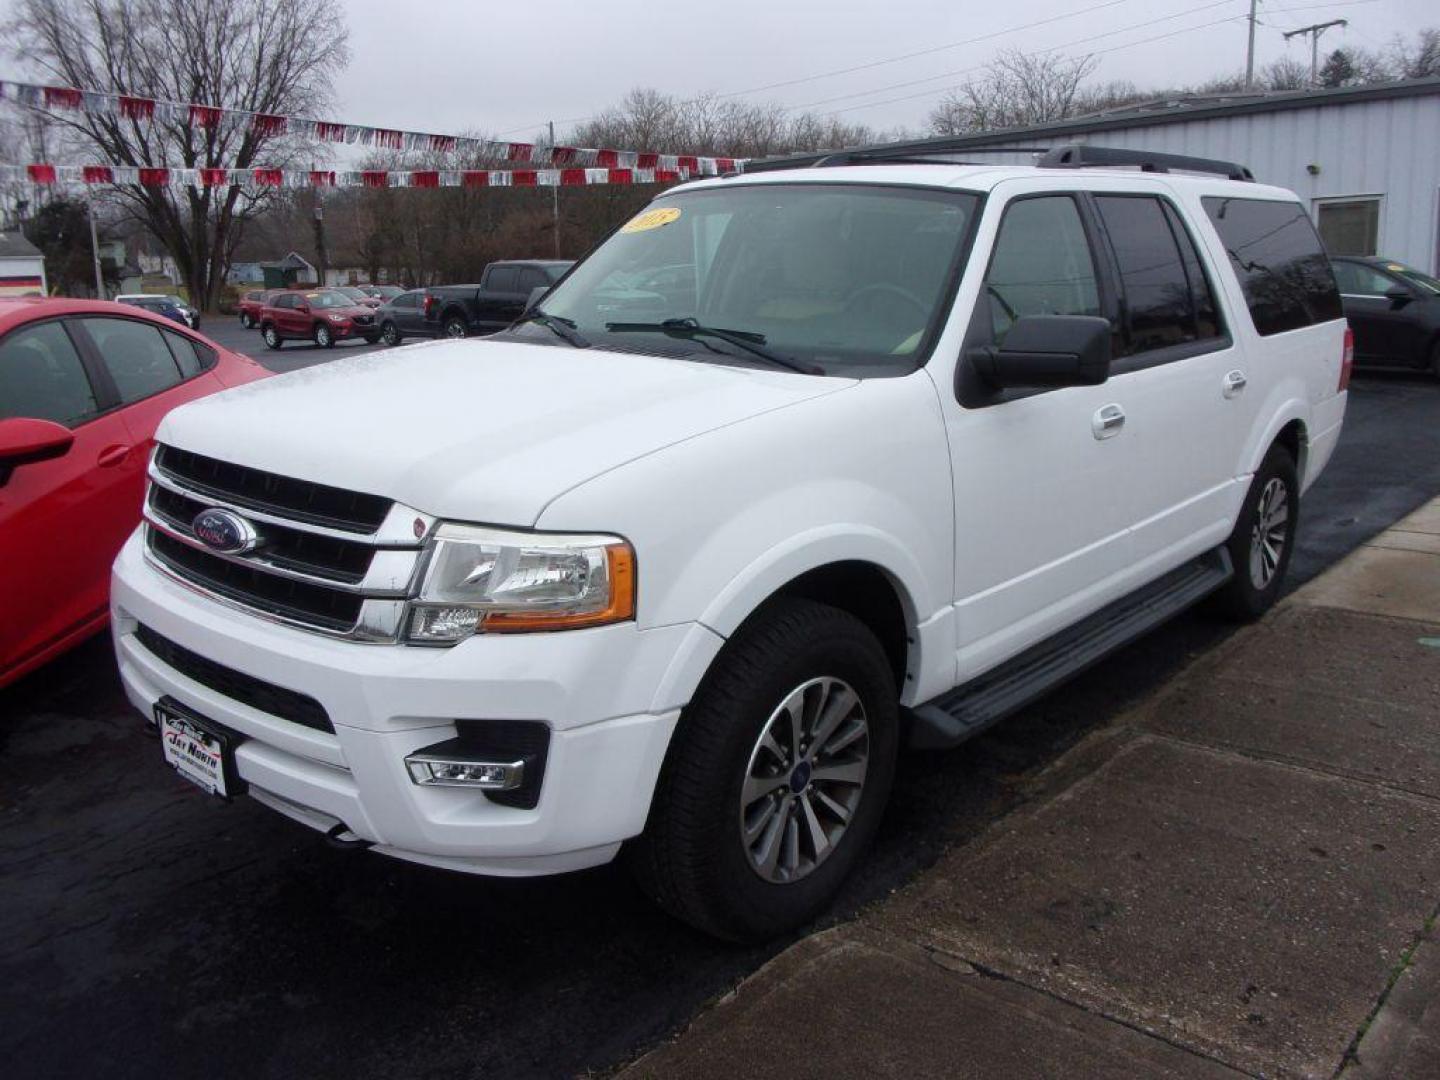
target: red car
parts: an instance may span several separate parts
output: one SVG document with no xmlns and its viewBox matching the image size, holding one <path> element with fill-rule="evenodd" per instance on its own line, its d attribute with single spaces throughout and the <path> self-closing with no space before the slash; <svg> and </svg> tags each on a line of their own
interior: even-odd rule
<svg viewBox="0 0 1440 1080">
<path fill-rule="evenodd" d="M 307 340 L 323 348 L 331 347 L 339 340 L 358 337 L 372 344 L 379 340 L 380 332 L 373 307 L 359 305 L 337 289 L 282 292 L 271 296 L 262 310 L 260 319 L 262 335 L 268 348 L 279 349 L 285 340 Z"/>
<path fill-rule="evenodd" d="M 109 570 L 120 547 L 140 521 L 146 471 L 157 424 L 172 407 L 226 388 L 250 382 L 269 374 L 260 365 L 170 321 L 134 307 L 108 302 L 33 298 L 0 301 L 0 598 L 0 687 L 12 682 L 107 625 Z"/>
<path fill-rule="evenodd" d="M 238 307 L 239 319 L 242 326 L 247 329 L 255 327 L 260 321 L 262 309 L 277 292 L 277 290 L 250 290 L 241 295 Z"/>
</svg>

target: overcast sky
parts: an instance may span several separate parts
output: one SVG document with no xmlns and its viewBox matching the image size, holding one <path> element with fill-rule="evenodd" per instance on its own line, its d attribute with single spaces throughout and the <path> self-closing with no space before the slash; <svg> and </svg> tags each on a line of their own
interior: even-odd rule
<svg viewBox="0 0 1440 1080">
<path fill-rule="evenodd" d="M 336 84 L 335 121 L 443 133 L 474 131 L 529 141 L 553 118 L 561 135 L 574 123 L 616 102 L 631 88 L 645 85 L 679 97 L 734 94 L 844 118 L 883 130 L 901 127 L 922 132 L 929 112 L 944 94 L 1005 48 L 1098 56 L 1095 81 L 1128 80 L 1145 87 L 1193 83 L 1244 68 L 1248 0 L 1019 0 L 984 4 L 971 0 L 876 0 L 861 4 L 824 0 L 562 0 L 510 3 L 475 0 L 340 0 L 349 24 L 352 60 Z M 1309 63 L 1309 39 L 1283 40 L 1283 31 L 1340 17 L 1351 25 L 1324 33 L 1321 52 L 1343 45 L 1380 50 L 1397 34 L 1440 23 L 1436 0 L 1262 0 L 1256 66 L 1287 56 Z"/>
<path fill-rule="evenodd" d="M 1248 0 L 1014 0 L 1004 3 L 886 0 L 861 4 L 812 0 L 607 0 L 553 0 L 546 4 L 432 0 L 410 5 L 390 0 L 343 0 L 349 16 L 353 61 L 337 85 L 340 119 L 382 126 L 447 132 L 470 128 L 527 139 L 549 118 L 562 128 L 615 102 L 632 86 L 651 86 L 679 96 L 733 92 L 883 127 L 923 128 L 929 111 L 947 89 L 1006 47 L 1099 55 L 1098 80 L 1127 79 L 1143 86 L 1195 82 L 1244 67 Z M 1284 41 L 1282 31 L 1341 17 L 1350 27 L 1330 29 L 1321 38 L 1322 51 L 1344 44 L 1379 49 L 1395 34 L 1440 22 L 1435 0 L 1264 0 L 1257 35 L 1257 65 L 1288 55 L 1309 63 L 1309 38 Z M 829 73 L 930 49 L 937 52 L 841 74 Z"/>
</svg>

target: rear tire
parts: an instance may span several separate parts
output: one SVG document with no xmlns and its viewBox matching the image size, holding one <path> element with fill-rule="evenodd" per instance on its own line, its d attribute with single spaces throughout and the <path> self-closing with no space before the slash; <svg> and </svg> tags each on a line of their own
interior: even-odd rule
<svg viewBox="0 0 1440 1080">
<path fill-rule="evenodd" d="M 462 317 L 452 315 L 445 320 L 442 330 L 444 336 L 450 338 L 464 338 L 468 336 L 468 326 Z"/>
<path fill-rule="evenodd" d="M 266 325 L 262 327 L 262 337 L 267 348 L 274 350 L 279 350 L 282 346 L 283 342 L 276 329 L 273 325 Z"/>
<path fill-rule="evenodd" d="M 247 329 L 251 329 L 254 325 L 254 320 L 246 313 L 241 313 L 239 318 L 242 328 Z"/>
<path fill-rule="evenodd" d="M 823 911 L 873 838 L 889 796 L 898 748 L 897 689 L 887 656 L 872 632 L 854 616 L 818 602 L 787 597 L 772 601 L 755 614 L 728 643 L 681 716 L 658 784 L 645 832 L 626 852 L 640 887 L 672 914 L 711 935 L 737 941 L 760 941 L 794 930 Z"/>
<path fill-rule="evenodd" d="M 1226 544 L 1234 567 L 1234 577 L 1214 596 L 1214 607 L 1222 615 L 1240 621 L 1254 621 L 1270 609 L 1279 598 L 1294 546 L 1299 516 L 1299 483 L 1295 464 L 1288 449 L 1277 443 L 1270 448 L 1255 475 L 1245 498 L 1235 528 Z"/>
</svg>

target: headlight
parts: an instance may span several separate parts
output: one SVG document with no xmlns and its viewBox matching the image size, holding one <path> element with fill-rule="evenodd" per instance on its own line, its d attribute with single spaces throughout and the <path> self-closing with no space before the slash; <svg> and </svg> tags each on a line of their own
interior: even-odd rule
<svg viewBox="0 0 1440 1080">
<path fill-rule="evenodd" d="M 476 633 L 534 631 L 594 626 L 631 619 L 635 609 L 635 556 L 629 544 L 615 536 L 594 535 L 530 534 L 445 523 L 435 532 L 422 586 L 409 614 L 408 639 L 420 643 L 452 643 Z"/>
<path fill-rule="evenodd" d="M 328 316 L 331 321 L 339 323 L 345 321 L 345 317 L 337 314 L 332 314 Z"/>
</svg>

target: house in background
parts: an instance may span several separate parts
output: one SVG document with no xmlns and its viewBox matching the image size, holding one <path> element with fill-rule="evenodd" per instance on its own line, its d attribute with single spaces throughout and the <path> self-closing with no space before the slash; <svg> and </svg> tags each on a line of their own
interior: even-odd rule
<svg viewBox="0 0 1440 1080">
<path fill-rule="evenodd" d="M 18 232 L 0 233 L 0 297 L 43 296 L 48 293 L 43 255 L 38 248 Z"/>
<path fill-rule="evenodd" d="M 292 250 L 280 261 L 234 261 L 225 277 L 227 284 L 242 287 L 286 288 L 295 286 L 314 285 L 318 283 L 318 274 L 314 265 Z"/>
</svg>

